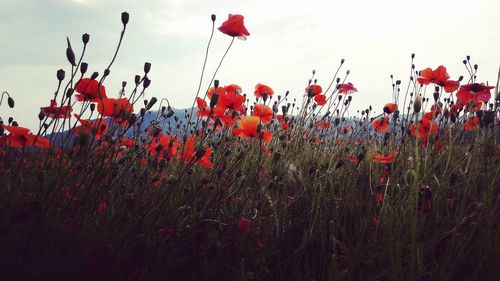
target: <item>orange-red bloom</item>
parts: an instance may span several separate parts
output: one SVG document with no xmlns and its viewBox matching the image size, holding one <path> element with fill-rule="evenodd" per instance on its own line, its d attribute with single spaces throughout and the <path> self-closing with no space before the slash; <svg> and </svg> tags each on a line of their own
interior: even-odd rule
<svg viewBox="0 0 500 281">
<path fill-rule="evenodd" d="M 445 82 L 449 79 L 449 76 L 447 72 L 445 66 L 441 65 L 433 71 L 431 68 L 427 68 L 421 71 L 420 72 L 420 77 L 417 78 L 418 83 L 422 85 L 427 85 L 431 83 L 438 84 L 436 85 L 444 86 Z"/>
<path fill-rule="evenodd" d="M 351 94 L 357 92 L 358 90 L 354 87 L 352 83 L 348 82 L 350 83 L 344 84 L 340 84 L 337 86 L 339 90 L 339 93 L 347 94 Z"/>
<path fill-rule="evenodd" d="M 478 117 L 474 116 L 467 119 L 465 123 L 464 130 L 469 131 L 473 131 L 478 129 L 479 127 L 480 120 Z"/>
<path fill-rule="evenodd" d="M 51 106 L 45 107 L 41 107 L 41 111 L 45 114 L 44 115 L 50 118 L 56 119 L 61 118 L 68 118 L 73 110 L 71 106 L 69 106 L 71 105 L 58 107 L 57 104 L 56 100 L 51 100 L 50 105 Z"/>
<path fill-rule="evenodd" d="M 106 100 L 106 93 L 104 85 L 99 85 L 98 81 L 88 78 L 84 78 L 77 82 L 75 86 L 75 91 L 80 94 L 76 94 L 75 96 L 78 101 L 85 101 L 98 102 L 101 98 Z"/>
<path fill-rule="evenodd" d="M 243 103 L 245 102 L 246 98 L 242 95 L 234 93 L 233 93 L 226 92 L 219 96 L 219 99 L 214 109 L 214 112 L 219 116 L 223 116 L 227 109 L 228 110 L 236 110 L 241 111 L 244 107 Z"/>
<path fill-rule="evenodd" d="M 320 95 L 322 93 L 322 89 L 321 86 L 315 84 L 313 85 L 309 85 L 305 90 L 306 93 L 309 97 L 316 96 Z"/>
<path fill-rule="evenodd" d="M 262 126 L 260 122 L 260 118 L 255 116 L 248 116 L 243 118 L 238 121 L 238 128 L 233 129 L 233 133 L 237 136 L 241 138 L 261 138 L 265 142 L 269 143 L 272 139 L 272 133 L 266 130 L 262 129 Z"/>
<path fill-rule="evenodd" d="M 267 97 L 272 96 L 274 93 L 274 91 L 268 86 L 260 83 L 255 86 L 255 90 L 254 95 L 259 98 L 263 98 L 267 99 Z"/>
<path fill-rule="evenodd" d="M 391 114 L 397 110 L 398 108 L 397 104 L 393 103 L 388 103 L 383 107 L 383 111 L 388 114 Z"/>
<path fill-rule="evenodd" d="M 123 98 L 117 99 L 112 98 L 108 99 L 104 99 L 102 102 L 98 101 L 97 107 L 98 111 L 102 116 L 109 117 L 113 117 L 114 120 L 120 124 L 124 125 L 128 125 L 128 118 L 129 114 L 133 113 L 133 107 L 127 98 Z"/>
<path fill-rule="evenodd" d="M 226 93 L 226 88 L 224 87 L 218 87 L 216 90 L 214 86 L 210 87 L 206 94 L 208 98 L 209 99 L 211 100 L 214 93 L 216 93 L 220 96 Z"/>
<path fill-rule="evenodd" d="M 386 132 L 389 128 L 389 117 L 385 116 L 387 117 L 382 117 L 374 120 L 373 122 L 372 120 L 371 126 L 377 131 L 375 132 L 381 133 Z"/>
<path fill-rule="evenodd" d="M 90 133 L 94 134 L 96 140 L 102 139 L 100 138 L 107 133 L 109 126 L 109 125 L 106 120 L 103 119 L 99 120 L 95 120 L 93 121 L 85 119 L 81 119 L 81 118 L 78 114 L 74 114 L 74 117 L 79 121 L 81 125 L 75 128 L 71 133 L 72 135 L 85 134 Z"/>
<path fill-rule="evenodd" d="M 314 101 L 315 101 L 317 105 L 321 106 L 326 104 L 327 100 L 325 95 L 318 94 L 320 95 L 315 95 L 314 97 Z"/>
<path fill-rule="evenodd" d="M 315 121 L 315 126 L 322 129 L 326 129 L 330 128 L 330 122 L 323 120 L 319 120 Z"/>
<path fill-rule="evenodd" d="M 245 37 L 250 35 L 250 34 L 244 25 L 244 16 L 236 14 L 236 15 L 229 14 L 228 18 L 229 19 L 222 23 L 222 25 L 217 29 L 223 33 L 228 35 L 232 37 L 247 38 Z"/>
<path fill-rule="evenodd" d="M 0 143 L 4 144 L 9 147 L 14 148 L 22 148 L 32 146 L 43 149 L 50 147 L 50 141 L 42 136 L 37 136 L 32 134 L 29 129 L 21 127 L 15 126 L 11 126 L 3 124 L 3 128 L 9 132 L 10 134 L 6 136 L 0 137 Z"/>
<path fill-rule="evenodd" d="M 389 164 L 393 162 L 395 157 L 397 156 L 398 152 L 394 150 L 390 153 L 386 155 L 374 152 L 371 153 L 371 156 L 374 162 L 378 163 Z"/>
<path fill-rule="evenodd" d="M 493 86 L 487 86 L 482 83 L 481 84 L 477 83 L 471 83 L 473 84 L 462 85 L 459 90 L 456 94 L 458 101 L 462 103 L 467 103 L 473 100 L 477 102 L 481 101 L 482 102 L 488 102 L 491 97 L 490 90 L 496 88 Z"/>
<path fill-rule="evenodd" d="M 180 153 L 186 164 L 187 163 L 194 161 L 206 168 L 211 168 L 213 165 L 211 161 L 210 162 L 210 157 L 212 153 L 212 149 L 206 145 L 195 150 L 196 137 L 192 135 L 186 138 L 186 140 L 182 151 Z"/>
<path fill-rule="evenodd" d="M 262 104 L 258 104 L 254 106 L 253 114 L 252 115 L 260 118 L 263 125 L 269 124 L 272 120 L 273 116 L 273 112 L 271 108 L 269 106 Z"/>
</svg>

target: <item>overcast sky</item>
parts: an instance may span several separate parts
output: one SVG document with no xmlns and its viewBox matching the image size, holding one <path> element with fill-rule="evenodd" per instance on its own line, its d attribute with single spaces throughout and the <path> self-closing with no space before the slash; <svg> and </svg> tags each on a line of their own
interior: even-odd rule
<svg viewBox="0 0 500 281">
<path fill-rule="evenodd" d="M 55 73 L 60 67 L 70 72 L 65 55 L 66 35 L 70 38 L 78 57 L 81 50 L 81 34 L 88 33 L 92 36 L 85 61 L 89 63 L 89 73 L 96 71 L 102 73 L 112 56 L 121 30 L 120 14 L 124 11 L 130 12 L 130 21 L 121 50 L 105 85 L 109 96 L 116 96 L 124 79 L 132 85 L 134 75 L 142 73 L 143 62 L 152 62 L 151 83 L 147 97 L 168 98 L 177 109 L 190 106 L 195 94 L 211 25 L 210 14 L 217 14 L 216 28 L 226 19 L 229 13 L 245 15 L 245 26 L 251 34 L 246 41 L 236 41 L 217 76 L 222 85 L 239 84 L 247 94 L 252 94 L 255 83 L 269 84 L 278 94 L 289 90 L 295 98 L 302 95 L 313 68 L 317 71 L 318 84 L 326 88 L 341 58 L 346 58 L 345 70 L 352 70 L 349 80 L 360 90 L 353 98 L 353 109 L 363 109 L 369 105 L 378 108 L 391 100 L 390 74 L 406 83 L 409 75 L 410 53 L 416 53 L 416 69 L 445 65 L 453 79 L 466 74 L 462 61 L 466 55 L 471 55 L 473 62 L 479 64 L 479 81 L 495 84 L 500 62 L 500 0 L 421 0 L 417 1 L 395 0 L 343 0 L 275 1 L 265 0 L 0 0 L 0 91 L 9 91 L 16 101 L 16 108 L 12 110 L 3 105 L 0 109 L 0 117 L 13 116 L 21 125 L 34 129 L 37 125 L 37 115 L 41 106 L 47 106 L 57 84 Z M 211 76 L 231 38 L 216 31 L 208 63 L 207 77 Z"/>
</svg>

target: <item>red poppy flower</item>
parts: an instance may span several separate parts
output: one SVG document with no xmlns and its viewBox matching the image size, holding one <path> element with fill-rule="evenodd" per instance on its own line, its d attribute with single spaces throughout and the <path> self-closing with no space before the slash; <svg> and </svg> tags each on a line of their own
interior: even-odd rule
<svg viewBox="0 0 500 281">
<path fill-rule="evenodd" d="M 274 91 L 268 86 L 260 83 L 255 86 L 255 90 L 254 95 L 258 98 L 266 98 L 266 100 L 268 96 L 272 96 L 274 93 Z"/>
<path fill-rule="evenodd" d="M 264 142 L 269 143 L 272 139 L 272 133 L 268 131 L 261 128 L 260 118 L 255 116 L 250 116 L 242 118 L 238 122 L 238 128 L 233 129 L 233 133 L 237 136 L 241 138 L 261 138 Z"/>
<path fill-rule="evenodd" d="M 359 160 L 357 156 L 353 155 L 350 155 L 346 156 L 346 159 L 352 163 L 356 164 L 357 162 L 358 164 Z"/>
<path fill-rule="evenodd" d="M 313 84 L 315 85 L 309 85 L 305 90 L 306 94 L 310 97 L 320 95 L 322 93 L 322 89 L 321 86 L 317 85 Z"/>
<path fill-rule="evenodd" d="M 186 140 L 183 149 L 179 154 L 183 157 L 185 163 L 189 163 L 194 160 L 199 164 L 206 168 L 211 168 L 213 165 L 209 158 L 211 157 L 212 151 L 210 147 L 206 145 L 202 148 L 195 149 L 196 140 L 196 136 L 189 136 Z"/>
<path fill-rule="evenodd" d="M 133 107 L 127 98 L 123 98 L 117 99 L 112 98 L 108 99 L 104 99 L 102 102 L 98 100 L 98 105 L 97 107 L 98 111 L 102 116 L 111 117 L 117 122 L 122 125 L 128 125 L 128 117 L 133 111 Z"/>
<path fill-rule="evenodd" d="M 21 127 L 5 125 L 0 125 L 11 134 L 3 137 L 2 143 L 9 147 L 14 148 L 22 148 L 32 146 L 43 149 L 50 147 L 50 141 L 42 136 L 37 136 L 32 134 L 29 129 Z"/>
<path fill-rule="evenodd" d="M 326 96 L 324 95 L 318 94 L 320 95 L 315 95 L 314 97 L 314 101 L 315 101 L 317 105 L 322 106 L 326 104 L 327 100 Z"/>
<path fill-rule="evenodd" d="M 441 65 L 433 71 L 431 68 L 427 68 L 421 71 L 420 72 L 420 77 L 417 78 L 417 81 L 422 85 L 427 85 L 431 83 L 437 84 L 438 85 L 443 86 L 445 83 L 449 78 L 449 76 L 444 66 Z"/>
<path fill-rule="evenodd" d="M 398 108 L 397 104 L 393 103 L 388 103 L 383 107 L 383 111 L 388 114 L 391 114 L 397 110 Z"/>
<path fill-rule="evenodd" d="M 207 98 L 211 100 L 213 95 L 215 92 L 220 96 L 226 93 L 226 89 L 223 87 L 218 87 L 216 91 L 215 87 L 210 87 L 208 91 L 207 92 Z"/>
<path fill-rule="evenodd" d="M 377 131 L 375 132 L 381 133 L 386 132 L 389 128 L 389 117 L 385 116 L 387 117 L 382 117 L 374 120 L 373 122 L 372 120 L 371 126 Z"/>
<path fill-rule="evenodd" d="M 99 120 L 95 120 L 93 121 L 85 119 L 81 119 L 81 118 L 78 114 L 74 114 L 74 117 L 79 121 L 81 125 L 75 128 L 71 133 L 73 135 L 85 134 L 90 133 L 94 134 L 96 140 L 102 139 L 100 138 L 107 133 L 109 126 L 109 125 L 106 120 L 103 119 Z"/>
<path fill-rule="evenodd" d="M 241 218 L 237 220 L 236 225 L 239 232 L 243 234 L 249 234 L 251 231 L 251 222 L 249 219 L 243 218 Z"/>
<path fill-rule="evenodd" d="M 50 105 L 51 106 L 45 107 L 41 107 L 41 111 L 45 114 L 44 115 L 50 118 L 56 119 L 61 118 L 68 118 L 73 110 L 71 106 L 63 106 L 59 107 L 57 106 L 57 102 L 55 100 L 51 100 Z"/>
<path fill-rule="evenodd" d="M 223 33 L 228 35 L 232 37 L 240 37 L 238 38 L 245 39 L 247 35 L 248 37 L 250 34 L 244 25 L 244 16 L 240 15 L 235 15 L 229 14 L 228 18 L 229 19 L 222 23 L 222 25 L 217 29 Z"/>
<path fill-rule="evenodd" d="M 169 159 L 176 155 L 180 146 L 180 143 L 177 138 L 169 136 L 165 136 L 160 132 L 157 137 L 157 138 L 153 140 L 147 149 L 152 157 L 158 156 L 158 159 L 165 159 L 163 158 Z"/>
<path fill-rule="evenodd" d="M 474 116 L 467 119 L 465 123 L 464 130 L 469 131 L 473 131 L 478 129 L 479 127 L 480 120 L 478 117 Z"/>
<path fill-rule="evenodd" d="M 448 80 L 444 82 L 444 88 L 445 92 L 450 93 L 451 93 L 458 89 L 459 83 L 460 82 L 452 80 Z"/>
<path fill-rule="evenodd" d="M 106 98 L 106 93 L 104 85 L 99 85 L 98 81 L 88 78 L 84 78 L 77 82 L 75 86 L 75 91 L 80 94 L 76 94 L 75 96 L 78 101 L 87 101 L 96 102 L 100 100 L 101 98 L 104 99 Z"/>
<path fill-rule="evenodd" d="M 414 124 L 410 124 L 409 127 L 410 134 L 413 136 L 419 137 L 424 143 L 425 144 L 430 136 L 436 136 L 438 132 L 439 126 L 436 122 L 432 122 L 428 119 L 424 118 L 422 120 L 418 122 L 418 131 Z"/>
<path fill-rule="evenodd" d="M 239 94 L 226 92 L 219 96 L 219 99 L 214 109 L 215 114 L 219 116 L 224 116 L 225 111 L 228 110 L 241 110 L 244 102 L 246 101 L 246 98 Z"/>
<path fill-rule="evenodd" d="M 353 85 L 353 84 L 349 82 L 350 83 L 344 84 L 340 84 L 336 87 L 339 89 L 339 93 L 350 94 L 354 93 L 358 91 Z"/>
<path fill-rule="evenodd" d="M 330 128 L 330 122 L 323 120 L 319 120 L 315 121 L 315 126 L 322 129 L 326 129 Z"/>
<path fill-rule="evenodd" d="M 258 104 L 254 106 L 253 114 L 252 115 L 260 118 L 263 125 L 269 124 L 272 120 L 273 116 L 273 112 L 271 108 L 269 106 L 262 104 Z"/>
<path fill-rule="evenodd" d="M 394 150 L 390 153 L 386 155 L 374 152 L 371 153 L 371 156 L 374 162 L 379 163 L 385 164 L 389 164 L 393 162 L 395 157 L 397 156 L 398 152 Z"/>
<path fill-rule="evenodd" d="M 211 111 L 206 101 L 199 97 L 198 98 L 197 96 L 196 101 L 198 108 L 197 115 L 203 117 L 207 117 L 210 115 Z"/>
<path fill-rule="evenodd" d="M 491 97 L 490 90 L 496 88 L 493 86 L 487 86 L 482 83 L 481 84 L 477 83 L 471 83 L 473 84 L 462 85 L 456 95 L 458 100 L 463 103 L 466 103 L 472 100 L 477 102 L 479 101 L 484 102 L 488 102 Z"/>
<path fill-rule="evenodd" d="M 242 92 L 242 88 L 238 85 L 234 84 L 230 84 L 230 85 L 225 86 L 225 90 L 230 93 L 237 94 L 241 94 Z"/>
</svg>

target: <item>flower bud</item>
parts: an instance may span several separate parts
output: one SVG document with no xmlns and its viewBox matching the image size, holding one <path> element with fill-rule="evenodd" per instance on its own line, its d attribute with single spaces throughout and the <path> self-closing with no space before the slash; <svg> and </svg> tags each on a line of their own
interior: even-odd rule
<svg viewBox="0 0 500 281">
<path fill-rule="evenodd" d="M 73 52 L 68 36 L 67 38 L 67 44 L 66 55 L 68 60 L 72 66 L 76 66 L 75 56 L 74 51 Z"/>
<path fill-rule="evenodd" d="M 216 90 L 219 86 L 219 80 L 214 80 L 214 87 Z"/>
<path fill-rule="evenodd" d="M 144 64 L 144 71 L 146 74 L 150 72 L 151 68 L 151 63 L 147 62 Z"/>
<path fill-rule="evenodd" d="M 134 81 L 136 85 L 139 85 L 141 77 L 139 75 L 135 75 Z"/>
<path fill-rule="evenodd" d="M 80 66 L 80 71 L 82 75 L 85 74 L 88 68 L 88 64 L 84 62 L 82 62 Z"/>
<path fill-rule="evenodd" d="M 122 23 L 124 26 L 128 24 L 129 20 L 129 14 L 127 12 L 123 12 L 121 15 L 121 19 Z"/>
<path fill-rule="evenodd" d="M 214 14 L 212 14 L 211 17 L 212 22 L 215 22 L 216 18 L 216 15 Z"/>
<path fill-rule="evenodd" d="M 151 80 L 146 77 L 145 77 L 143 82 L 143 86 L 144 88 L 148 88 L 151 83 Z"/>
<path fill-rule="evenodd" d="M 7 100 L 8 105 L 10 108 L 14 108 L 15 104 L 14 100 L 9 96 Z"/>
<path fill-rule="evenodd" d="M 72 88 L 68 88 L 67 93 L 66 91 L 66 96 L 67 98 L 71 97 L 74 92 L 74 89 Z"/>
<path fill-rule="evenodd" d="M 85 33 L 82 35 L 82 41 L 85 45 L 86 44 L 89 42 L 90 36 L 89 34 Z"/>
<path fill-rule="evenodd" d="M 415 113 L 419 113 L 421 109 L 422 105 L 422 97 L 421 99 L 420 95 L 416 95 L 414 102 L 413 107 Z"/>
<path fill-rule="evenodd" d="M 157 98 L 156 97 L 152 97 L 148 103 L 147 102 L 146 109 L 148 110 L 152 108 L 157 101 Z"/>
<path fill-rule="evenodd" d="M 95 80 L 99 75 L 99 73 L 98 72 L 94 72 L 91 76 L 90 78 L 91 80 Z"/>
<path fill-rule="evenodd" d="M 65 71 L 61 69 L 57 71 L 57 75 L 56 75 L 58 80 L 60 81 L 64 80 L 65 76 Z"/>
</svg>

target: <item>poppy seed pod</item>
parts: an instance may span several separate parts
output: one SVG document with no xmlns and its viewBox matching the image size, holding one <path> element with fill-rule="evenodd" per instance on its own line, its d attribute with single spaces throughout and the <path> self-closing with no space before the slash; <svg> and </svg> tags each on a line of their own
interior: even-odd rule
<svg viewBox="0 0 500 281">
<path fill-rule="evenodd" d="M 415 98 L 413 105 L 413 108 L 415 113 L 419 113 L 421 109 L 422 105 L 422 99 L 418 94 Z"/>
<path fill-rule="evenodd" d="M 45 117 L 45 115 L 43 111 L 43 110 L 40 110 L 39 115 L 38 113 L 38 118 L 41 122 Z"/>
<path fill-rule="evenodd" d="M 146 77 L 145 76 L 143 84 L 144 88 L 148 88 L 151 83 L 151 80 Z"/>
<path fill-rule="evenodd" d="M 216 105 L 219 99 L 219 95 L 216 93 L 215 92 L 212 96 L 212 97 L 210 101 L 210 108 L 213 109 Z"/>
<path fill-rule="evenodd" d="M 411 55 L 411 59 L 414 59 L 415 58 L 415 54 L 413 52 Z"/>
<path fill-rule="evenodd" d="M 216 15 L 214 14 L 212 14 L 211 17 L 212 22 L 215 22 L 216 18 Z"/>
<path fill-rule="evenodd" d="M 214 80 L 214 87 L 216 90 L 219 86 L 219 80 Z"/>
<path fill-rule="evenodd" d="M 146 74 L 150 72 L 151 68 L 151 63 L 147 62 L 145 62 L 144 67 L 144 71 Z"/>
<path fill-rule="evenodd" d="M 140 115 L 143 116 L 145 115 L 146 111 L 146 109 L 145 108 L 141 108 L 140 111 Z"/>
<path fill-rule="evenodd" d="M 82 75 L 85 74 L 88 68 L 88 64 L 84 62 L 82 62 L 80 66 L 80 71 Z"/>
<path fill-rule="evenodd" d="M 90 105 L 90 109 L 92 113 L 94 111 L 96 107 L 95 103 L 91 103 Z"/>
<path fill-rule="evenodd" d="M 138 75 L 135 75 L 134 80 L 135 84 L 138 85 L 140 84 L 140 79 L 142 78 Z"/>
<path fill-rule="evenodd" d="M 74 92 L 74 89 L 72 88 L 68 88 L 67 92 L 66 93 L 66 97 L 68 98 L 72 96 Z"/>
<path fill-rule="evenodd" d="M 128 24 L 129 20 L 129 14 L 127 12 L 123 12 L 121 15 L 121 19 L 122 23 L 124 26 Z"/>
<path fill-rule="evenodd" d="M 90 36 L 89 34 L 85 33 L 82 35 L 82 41 L 85 45 L 86 44 L 89 42 Z"/>
<path fill-rule="evenodd" d="M 91 76 L 90 78 L 91 80 L 95 80 L 99 75 L 99 73 L 98 72 L 94 72 Z"/>
<path fill-rule="evenodd" d="M 167 114 L 166 117 L 167 118 L 169 118 L 173 116 L 174 115 L 174 111 L 170 109 Z"/>
<path fill-rule="evenodd" d="M 8 105 L 10 108 L 14 108 L 15 104 L 14 100 L 9 96 L 7 100 Z"/>
<path fill-rule="evenodd" d="M 340 63 L 342 64 L 346 61 L 344 60 L 346 59 L 342 58 Z"/>
<path fill-rule="evenodd" d="M 434 92 L 433 95 L 434 100 L 437 102 L 439 99 L 439 92 Z"/>
<path fill-rule="evenodd" d="M 58 81 L 60 81 L 64 80 L 65 76 L 65 71 L 61 69 L 60 68 L 57 72 L 56 76 L 57 76 Z"/>
<path fill-rule="evenodd" d="M 157 98 L 156 97 L 152 97 L 146 106 L 147 111 L 148 110 L 152 108 L 157 101 Z"/>
</svg>

